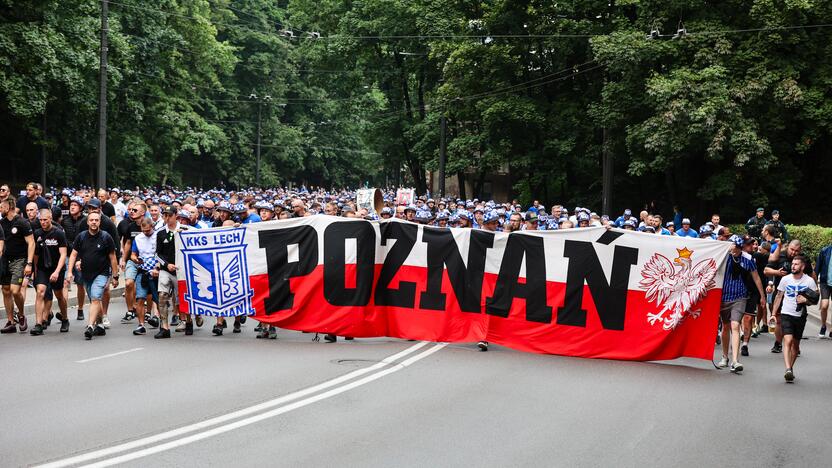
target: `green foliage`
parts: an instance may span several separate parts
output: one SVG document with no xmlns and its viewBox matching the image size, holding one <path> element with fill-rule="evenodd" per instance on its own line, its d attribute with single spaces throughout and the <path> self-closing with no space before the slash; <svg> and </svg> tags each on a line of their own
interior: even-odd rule
<svg viewBox="0 0 832 468">
<path fill-rule="evenodd" d="M 814 225 L 804 225 L 800 226 L 794 225 L 786 225 L 790 238 L 800 240 L 804 254 L 808 256 L 814 264 L 817 255 L 821 249 L 832 244 L 832 228 Z"/>
<path fill-rule="evenodd" d="M 172 183 L 203 186 L 221 183 L 243 186 L 254 184 L 258 119 L 261 124 L 262 183 L 340 186 L 402 184 L 428 190 L 427 171 L 438 170 L 440 117 L 447 118 L 447 174 L 470 182 L 480 197 L 489 173 L 504 173 L 520 200 L 599 207 L 602 148 L 613 156 L 613 212 L 652 201 L 665 214 L 675 206 L 697 219 L 719 211 L 725 220 L 744 220 L 756 205 L 779 208 L 792 220 L 828 221 L 832 208 L 803 202 L 806 186 L 821 185 L 832 167 L 832 28 L 798 27 L 832 23 L 831 2 L 793 1 L 616 0 L 453 2 L 442 0 L 164 0 L 153 2 L 127 0 L 110 5 L 108 178 L 112 185 Z M 0 0 L 0 131 L 7 139 L 14 181 L 37 175 L 41 148 L 47 150 L 49 183 L 71 184 L 94 181 L 97 133 L 99 2 Z M 657 26 L 664 38 L 647 41 L 645 34 Z M 683 24 L 689 34 L 679 40 L 668 39 Z M 309 31 L 320 31 L 323 39 L 308 38 Z M 294 39 L 280 35 L 286 28 L 295 32 Z"/>
</svg>

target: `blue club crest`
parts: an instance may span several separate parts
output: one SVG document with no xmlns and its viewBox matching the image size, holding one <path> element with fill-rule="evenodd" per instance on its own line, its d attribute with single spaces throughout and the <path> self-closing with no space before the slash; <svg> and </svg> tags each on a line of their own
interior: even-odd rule
<svg viewBox="0 0 832 468">
<path fill-rule="evenodd" d="M 187 292 L 184 296 L 191 312 L 195 314 L 226 317 L 248 315 L 256 313 L 251 305 L 253 294 L 248 275 L 246 256 L 245 227 L 219 230 L 194 230 L 180 233 L 187 285 Z"/>
</svg>

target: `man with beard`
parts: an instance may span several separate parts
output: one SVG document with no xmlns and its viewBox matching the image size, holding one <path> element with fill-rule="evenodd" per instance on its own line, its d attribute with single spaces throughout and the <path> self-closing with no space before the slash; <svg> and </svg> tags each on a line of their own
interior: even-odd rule
<svg viewBox="0 0 832 468">
<path fill-rule="evenodd" d="M 780 248 L 780 254 L 777 260 L 768 264 L 764 271 L 767 277 L 773 277 L 774 284 L 773 287 L 778 290 L 781 279 L 789 275 L 792 267 L 792 262 L 794 258 L 802 253 L 802 246 L 800 240 L 792 240 L 785 249 Z M 772 353 L 778 353 L 782 352 L 782 338 L 783 336 L 781 324 L 779 322 L 775 329 L 775 342 L 771 350 Z M 815 273 L 809 260 L 805 258 L 802 273 L 815 280 Z M 800 344 L 798 340 L 795 344 L 798 354 L 800 351 Z M 772 307 L 772 312 L 776 317 L 779 315 L 776 309 Z"/>
<path fill-rule="evenodd" d="M 82 278 L 91 303 L 90 307 L 89 322 L 84 334 L 87 340 L 91 340 L 93 336 L 102 336 L 106 334 L 104 327 L 98 324 L 99 315 L 103 312 L 102 299 L 108 278 L 112 275 L 113 286 L 118 285 L 118 268 L 115 251 L 115 242 L 109 234 L 100 230 L 101 213 L 95 212 L 89 214 L 87 220 L 88 230 L 80 233 L 75 240 L 67 269 L 68 273 L 66 280 L 67 284 L 73 280 L 72 274 L 76 261 L 82 261 Z"/>
</svg>

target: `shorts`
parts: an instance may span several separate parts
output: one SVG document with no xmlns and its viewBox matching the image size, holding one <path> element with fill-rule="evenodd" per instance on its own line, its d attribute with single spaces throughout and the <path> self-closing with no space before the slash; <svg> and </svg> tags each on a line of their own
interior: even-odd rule
<svg viewBox="0 0 832 468">
<path fill-rule="evenodd" d="M 45 285 L 47 286 L 44 298 L 47 302 L 53 300 L 53 290 L 62 290 L 64 286 L 65 269 L 62 269 L 58 276 L 58 280 L 54 283 L 50 282 L 51 272 L 38 269 L 35 275 L 34 285 Z"/>
<path fill-rule="evenodd" d="M 135 281 L 137 276 L 139 272 L 138 265 L 131 260 L 127 260 L 125 268 L 125 280 L 131 280 Z"/>
<path fill-rule="evenodd" d="M 7 259 L 3 259 L 4 264 L 2 269 L 3 273 L 0 277 L 0 285 L 21 285 L 23 281 L 23 274 L 26 264 L 26 258 Z"/>
<path fill-rule="evenodd" d="M 85 279 L 84 285 L 85 289 L 90 301 L 101 301 L 103 297 L 107 284 L 109 277 L 104 275 L 98 275 L 91 281 L 86 281 Z"/>
<path fill-rule="evenodd" d="M 167 271 L 161 270 L 159 274 L 158 281 L 158 292 L 167 294 L 171 296 L 176 296 L 178 288 L 177 279 L 175 275 Z"/>
<path fill-rule="evenodd" d="M 135 280 L 136 290 L 136 299 L 145 299 L 147 295 L 152 295 L 154 302 L 158 303 L 158 279 L 152 277 L 149 273 L 141 270 Z"/>
<path fill-rule="evenodd" d="M 751 294 L 749 298 L 747 299 L 744 314 L 756 316 L 758 307 L 760 302 L 759 294 Z"/>
<path fill-rule="evenodd" d="M 723 322 L 730 322 L 728 321 L 740 322 L 745 311 L 747 301 L 746 297 L 732 301 L 726 302 L 721 302 L 720 315 Z"/>
<path fill-rule="evenodd" d="M 785 314 L 780 314 L 782 331 L 783 335 L 792 335 L 797 340 L 801 340 L 802 338 L 807 319 L 806 316 L 798 317 Z"/>
<path fill-rule="evenodd" d="M 73 282 L 77 285 L 83 287 L 84 283 L 82 275 L 79 269 L 76 267 L 77 268 L 73 268 Z M 67 268 L 69 265 L 69 259 L 67 259 L 66 264 Z M 76 266 L 78 262 L 79 261 L 76 261 Z"/>
<path fill-rule="evenodd" d="M 830 297 L 830 292 L 832 292 L 832 287 L 825 283 L 819 283 L 820 295 L 822 300 L 828 300 Z"/>
</svg>

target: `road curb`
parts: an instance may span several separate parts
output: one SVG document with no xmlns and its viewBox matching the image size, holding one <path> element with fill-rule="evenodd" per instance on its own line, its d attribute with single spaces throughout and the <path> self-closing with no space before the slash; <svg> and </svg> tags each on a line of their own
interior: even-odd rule
<svg viewBox="0 0 832 468">
<path fill-rule="evenodd" d="M 27 302 L 24 307 L 24 313 L 27 315 L 31 315 L 35 313 L 35 303 L 28 304 Z M 125 287 L 121 286 L 110 290 L 111 294 L 111 297 L 119 297 L 122 293 Z M 68 299 L 67 304 L 68 307 L 73 307 L 77 305 L 77 296 L 73 296 Z M 5 317 L 6 312 L 5 307 L 0 307 L 0 313 L 2 313 L 1 317 Z M 53 301 L 53 311 L 58 311 L 58 306 L 57 301 Z M 75 287 L 79 287 L 76 284 Z"/>
</svg>

